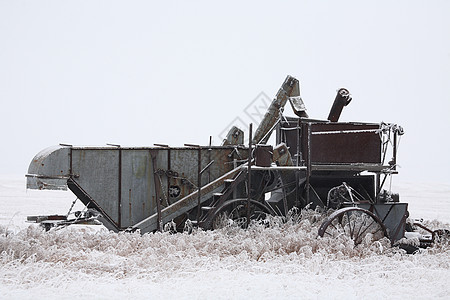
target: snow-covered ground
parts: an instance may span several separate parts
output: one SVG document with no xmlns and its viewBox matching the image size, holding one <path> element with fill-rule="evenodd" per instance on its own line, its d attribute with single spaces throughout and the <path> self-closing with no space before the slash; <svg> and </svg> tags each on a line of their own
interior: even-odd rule
<svg viewBox="0 0 450 300">
<path fill-rule="evenodd" d="M 192 234 L 181 234 L 160 233 L 140 235 L 109 232 L 101 226 L 74 226 L 44 233 L 38 226 L 25 223 L 26 215 L 66 213 L 75 197 L 70 192 L 25 190 L 25 178 L 0 176 L 0 299 L 35 299 L 43 298 L 60 299 L 91 296 L 95 299 L 151 298 L 238 299 L 258 298 L 267 299 L 349 299 L 449 298 L 450 292 L 448 280 L 450 276 L 450 248 L 448 244 L 426 249 L 415 255 L 407 255 L 401 250 L 389 247 L 389 243 L 383 240 L 358 246 L 355 250 L 349 241 L 317 238 L 318 214 L 306 210 L 299 220 L 283 224 L 274 222 L 270 227 L 254 225 L 248 231 L 232 227 L 214 231 L 196 231 Z M 430 226 L 450 229 L 450 185 L 442 184 L 402 184 L 394 186 L 402 201 L 410 203 L 411 217 L 428 219 Z"/>
</svg>

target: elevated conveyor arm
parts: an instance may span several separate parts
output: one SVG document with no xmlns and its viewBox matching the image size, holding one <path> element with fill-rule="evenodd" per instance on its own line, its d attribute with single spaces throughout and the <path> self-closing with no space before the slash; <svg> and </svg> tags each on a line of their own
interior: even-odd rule
<svg viewBox="0 0 450 300">
<path fill-rule="evenodd" d="M 294 111 L 299 117 L 307 117 L 306 110 L 300 95 L 299 82 L 296 78 L 288 75 L 268 109 L 263 119 L 256 130 L 252 143 L 255 144 L 265 144 L 268 140 L 276 124 L 280 117 L 281 112 L 288 100 L 289 100 Z"/>
</svg>

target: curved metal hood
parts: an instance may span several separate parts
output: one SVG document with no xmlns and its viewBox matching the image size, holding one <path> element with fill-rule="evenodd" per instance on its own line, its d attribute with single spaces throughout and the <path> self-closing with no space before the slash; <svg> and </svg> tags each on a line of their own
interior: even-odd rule
<svg viewBox="0 0 450 300">
<path fill-rule="evenodd" d="M 27 189 L 52 190 L 67 190 L 67 180 L 70 174 L 70 160 L 71 146 L 56 145 L 45 149 L 38 153 L 33 159 L 30 164 L 26 175 L 27 179 Z"/>
</svg>

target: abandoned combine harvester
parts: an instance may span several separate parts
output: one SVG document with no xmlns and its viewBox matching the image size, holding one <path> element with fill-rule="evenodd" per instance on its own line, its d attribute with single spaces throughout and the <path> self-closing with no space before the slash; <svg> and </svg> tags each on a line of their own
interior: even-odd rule
<svg viewBox="0 0 450 300">
<path fill-rule="evenodd" d="M 406 222 L 408 215 L 407 204 L 399 202 L 398 195 L 382 190 L 387 177 L 396 174 L 397 144 L 403 128 L 394 124 L 379 124 L 356 122 L 337 122 L 342 110 L 351 100 L 349 90 L 339 89 L 327 120 L 318 120 L 309 118 L 300 95 L 298 80 L 288 75 L 252 137 L 251 124 L 248 145 L 244 145 L 243 131 L 235 127 L 231 129 L 221 146 L 208 146 L 186 145 L 182 148 L 155 144 L 155 147 L 122 147 L 113 145 L 102 147 L 78 147 L 63 144 L 41 151 L 31 162 L 27 175 L 27 189 L 70 189 L 86 207 L 85 211 L 75 213 L 73 217 L 62 215 L 28 217 L 29 221 L 41 223 L 48 229 L 53 226 L 100 221 L 112 231 L 139 230 L 143 233 L 159 230 L 162 225 L 173 221 L 179 229 L 187 223 L 206 229 L 214 228 L 218 219 L 225 217 L 246 223 L 252 218 L 261 218 L 268 214 L 285 216 L 291 208 L 320 207 L 334 209 L 319 228 L 319 236 L 347 233 L 358 245 L 368 232 L 375 238 L 387 236 L 393 243 L 405 237 Z M 283 108 L 288 101 L 297 117 L 286 117 L 282 115 Z M 423 246 L 431 243 L 435 235 L 420 235 Z M 276 131 L 276 146 L 266 145 L 273 131 Z"/>
</svg>

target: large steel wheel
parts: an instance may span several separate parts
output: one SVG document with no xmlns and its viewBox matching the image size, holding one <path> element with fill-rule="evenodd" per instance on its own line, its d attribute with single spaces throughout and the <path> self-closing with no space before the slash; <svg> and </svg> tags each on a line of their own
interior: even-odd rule
<svg viewBox="0 0 450 300">
<path fill-rule="evenodd" d="M 249 203 L 247 199 L 235 199 L 226 202 L 220 207 L 216 211 L 213 216 L 209 225 L 210 229 L 217 229 L 222 228 L 229 225 L 236 225 L 246 229 L 248 223 L 247 220 L 247 207 Z M 250 220 L 260 221 L 265 219 L 267 215 L 272 213 L 268 207 L 262 203 L 252 199 L 250 202 Z"/>
<path fill-rule="evenodd" d="M 328 217 L 325 220 L 321 225 L 318 232 L 321 237 L 329 236 L 330 237 L 336 238 L 343 235 L 348 237 L 353 240 L 355 246 L 359 245 L 366 237 L 368 234 L 373 241 L 389 236 L 387 234 L 386 228 L 380 219 L 374 214 L 368 210 L 356 207 L 348 207 L 337 210 Z"/>
</svg>

